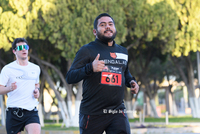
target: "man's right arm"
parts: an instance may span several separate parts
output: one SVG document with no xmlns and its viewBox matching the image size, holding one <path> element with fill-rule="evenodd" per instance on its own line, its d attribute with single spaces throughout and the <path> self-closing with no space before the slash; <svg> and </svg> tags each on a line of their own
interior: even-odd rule
<svg viewBox="0 0 200 134">
<path fill-rule="evenodd" d="M 11 84 L 10 83 L 8 87 L 7 83 L 10 78 L 9 77 L 9 75 L 11 74 L 7 73 L 11 71 L 7 70 L 7 67 L 3 67 L 2 71 L 1 69 L 0 80 L 0 95 L 6 94 L 16 89 L 17 89 L 16 81 L 15 83 L 14 80 Z"/>
<path fill-rule="evenodd" d="M 76 83 L 91 75 L 93 73 L 92 62 L 90 60 L 90 53 L 86 47 L 85 46 L 81 48 L 80 49 L 77 53 L 75 58 L 70 69 L 67 73 L 66 78 L 67 83 L 70 84 Z"/>
<path fill-rule="evenodd" d="M 6 94 L 11 91 L 12 91 L 11 86 L 5 86 L 9 78 L 7 74 L 6 72 L 5 74 L 6 70 L 7 72 L 6 67 L 3 67 L 2 71 L 1 69 L 0 78 L 0 95 L 2 95 Z"/>
<path fill-rule="evenodd" d="M 7 87 L 6 87 L 2 85 L 0 85 L 0 95 L 3 95 L 8 93 L 9 92 L 13 91 L 14 89 L 13 87 L 13 90 L 11 86 Z"/>
</svg>

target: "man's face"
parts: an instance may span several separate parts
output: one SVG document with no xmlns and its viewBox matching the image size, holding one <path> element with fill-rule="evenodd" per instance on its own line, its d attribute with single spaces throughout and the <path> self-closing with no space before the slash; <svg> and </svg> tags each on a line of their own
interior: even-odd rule
<svg viewBox="0 0 200 134">
<path fill-rule="evenodd" d="M 96 33 L 93 34 L 97 36 L 96 37 L 102 41 L 107 43 L 108 42 L 109 42 L 113 41 L 116 36 L 116 29 L 113 21 L 110 17 L 106 16 L 105 17 L 101 17 L 98 21 Z"/>
<path fill-rule="evenodd" d="M 20 60 L 24 60 L 28 58 L 28 50 L 29 48 L 25 42 L 20 42 L 16 44 L 16 49 L 14 50 L 13 51 L 17 58 L 22 59 Z"/>
</svg>

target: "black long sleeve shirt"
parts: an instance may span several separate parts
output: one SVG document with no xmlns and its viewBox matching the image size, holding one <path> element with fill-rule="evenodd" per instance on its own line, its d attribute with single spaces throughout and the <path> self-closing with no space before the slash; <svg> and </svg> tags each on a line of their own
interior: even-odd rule
<svg viewBox="0 0 200 134">
<path fill-rule="evenodd" d="M 66 80 L 69 84 L 76 83 L 83 80 L 83 95 L 82 93 L 83 98 L 81 102 L 80 113 L 90 115 L 96 115 L 105 113 L 105 110 L 109 111 L 110 110 L 116 110 L 125 109 L 124 102 L 123 103 L 125 85 L 130 87 L 129 82 L 134 79 L 131 75 L 128 69 L 128 54 L 127 49 L 114 43 L 111 47 L 97 39 L 94 41 L 81 47 L 79 51 L 78 51 L 74 60 L 71 67 L 66 76 Z M 93 72 L 92 63 L 98 54 L 100 54 L 99 60 L 103 60 L 105 63 L 105 69 L 101 72 Z"/>
</svg>

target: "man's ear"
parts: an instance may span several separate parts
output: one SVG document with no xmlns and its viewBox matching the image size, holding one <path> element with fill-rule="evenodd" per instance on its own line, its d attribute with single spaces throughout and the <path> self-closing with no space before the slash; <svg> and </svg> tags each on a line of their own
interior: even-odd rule
<svg viewBox="0 0 200 134">
<path fill-rule="evenodd" d="M 93 33 L 96 37 L 97 33 L 96 29 L 93 29 Z"/>
<path fill-rule="evenodd" d="M 13 52 L 16 56 L 16 51 L 14 50 L 13 51 Z"/>
</svg>

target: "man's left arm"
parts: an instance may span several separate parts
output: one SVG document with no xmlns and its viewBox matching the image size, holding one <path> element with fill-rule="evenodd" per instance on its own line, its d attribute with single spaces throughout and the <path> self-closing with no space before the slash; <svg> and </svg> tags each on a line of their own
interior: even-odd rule
<svg viewBox="0 0 200 134">
<path fill-rule="evenodd" d="M 33 92 L 34 98 L 38 99 L 40 94 L 40 86 L 39 82 L 41 70 L 39 66 L 37 66 L 38 74 L 38 76 L 35 82 L 35 88 Z"/>
<path fill-rule="evenodd" d="M 39 83 L 37 84 L 35 84 L 35 88 L 33 94 L 34 92 L 34 98 L 38 99 L 40 94 L 40 90 L 39 92 L 40 88 L 38 87 L 40 87 Z"/>
<path fill-rule="evenodd" d="M 131 92 L 134 94 L 137 94 L 139 90 L 139 86 L 136 81 L 134 77 L 133 78 L 129 71 L 128 66 L 127 67 L 125 71 L 125 75 L 124 73 L 125 77 L 125 84 L 126 86 L 131 88 Z"/>
</svg>

